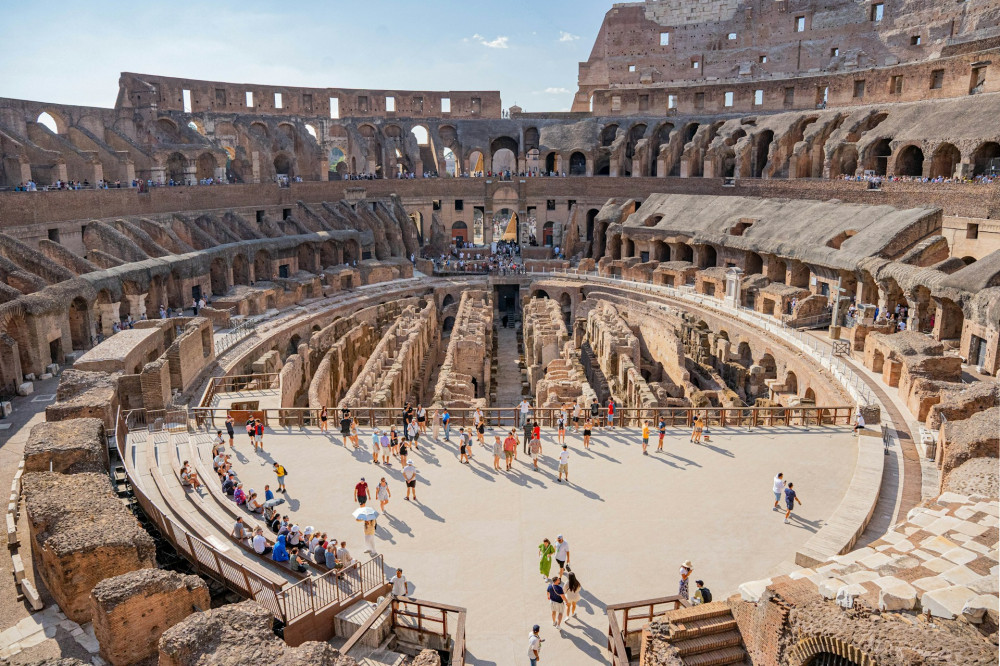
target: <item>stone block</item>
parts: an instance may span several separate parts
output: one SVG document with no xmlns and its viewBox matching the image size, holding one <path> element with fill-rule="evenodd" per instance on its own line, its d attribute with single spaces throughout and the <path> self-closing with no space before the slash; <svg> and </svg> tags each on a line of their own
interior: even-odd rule
<svg viewBox="0 0 1000 666">
<path fill-rule="evenodd" d="M 45 607 L 38 592 L 34 587 L 30 580 L 24 578 L 21 582 L 21 589 L 24 596 L 33 610 L 36 611 L 40 611 Z"/>
<path fill-rule="evenodd" d="M 860 583 L 842 585 L 836 592 L 836 603 L 843 608 L 853 608 L 855 600 L 859 597 L 867 593 L 867 589 Z"/>
<path fill-rule="evenodd" d="M 25 448 L 25 469 L 30 472 L 42 472 L 51 471 L 67 474 L 84 472 L 107 473 L 108 465 L 108 453 L 105 427 L 102 421 L 96 418 L 82 418 L 63 421 L 40 423 L 31 429 Z"/>
<path fill-rule="evenodd" d="M 57 375 L 59 372 L 59 365 L 55 363 L 46 366 L 46 372 L 51 376 Z"/>
<path fill-rule="evenodd" d="M 962 614 L 967 602 L 977 596 L 973 591 L 963 585 L 953 585 L 927 592 L 921 599 L 921 605 L 924 611 L 935 617 L 947 619 L 953 619 Z"/>
<path fill-rule="evenodd" d="M 27 396 L 33 393 L 33 384 L 30 382 L 25 382 L 18 385 L 17 390 L 17 394 L 20 396 Z"/>
<path fill-rule="evenodd" d="M 912 610 L 917 605 L 917 591 L 911 584 L 894 577 L 883 577 L 873 581 L 880 588 L 878 605 L 880 610 L 887 611 Z"/>
<path fill-rule="evenodd" d="M 17 546 L 19 542 L 18 539 L 17 528 L 16 523 L 12 514 L 8 513 L 6 516 L 7 522 L 8 542 L 8 546 Z"/>
<path fill-rule="evenodd" d="M 12 565 L 14 578 L 16 584 L 20 584 L 23 579 L 24 579 L 25 573 L 24 565 L 21 557 L 19 553 L 14 553 L 12 556 Z"/>
<path fill-rule="evenodd" d="M 924 550 L 939 554 L 946 553 L 959 545 L 942 536 L 927 537 L 919 546 Z"/>
<path fill-rule="evenodd" d="M 948 570 L 944 571 L 941 575 L 950 583 L 954 585 L 968 585 L 978 580 L 982 577 L 967 567 L 962 565 L 958 565 Z"/>
<path fill-rule="evenodd" d="M 962 611 L 962 615 L 972 622 L 977 624 L 981 623 L 988 613 L 995 623 L 998 613 L 998 597 L 994 595 L 980 594 L 968 600 L 963 607 Z"/>
<path fill-rule="evenodd" d="M 753 602 L 758 602 L 768 585 L 772 584 L 772 579 L 768 578 L 759 580 L 746 582 L 740 585 L 738 589 L 743 600 Z"/>
<path fill-rule="evenodd" d="M 942 558 L 960 565 L 966 564 L 976 559 L 978 554 L 965 548 L 956 548 L 942 554 Z"/>
<path fill-rule="evenodd" d="M 948 582 L 939 576 L 929 576 L 924 578 L 918 579 L 912 582 L 912 585 L 921 592 L 929 592 L 935 590 L 942 589 L 949 586 Z"/>
<path fill-rule="evenodd" d="M 825 598 L 831 600 L 837 598 L 837 594 L 840 589 L 845 586 L 842 580 L 835 578 L 829 578 L 818 585 L 818 592 Z"/>
<path fill-rule="evenodd" d="M 157 569 L 141 569 L 103 580 L 94 587 L 91 597 L 93 605 L 93 630 L 100 647 L 100 656 L 114 666 L 127 666 L 149 660 L 157 655 L 159 639 L 164 632 L 198 609 L 210 608 L 210 595 L 206 584 L 200 577 Z"/>
</svg>

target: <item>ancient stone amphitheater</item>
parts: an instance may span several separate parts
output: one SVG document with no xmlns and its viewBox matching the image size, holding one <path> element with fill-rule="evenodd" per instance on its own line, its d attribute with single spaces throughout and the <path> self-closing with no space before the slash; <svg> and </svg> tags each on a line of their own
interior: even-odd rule
<svg viewBox="0 0 1000 666">
<path fill-rule="evenodd" d="M 996 0 L 648 1 L 613 5 L 600 28 L 569 113 L 529 113 L 503 106 L 497 91 L 369 90 L 248 85 L 122 72 L 114 109 L 0 98 L 0 472 L 11 485 L 7 516 L 9 578 L 0 588 L 0 661 L 72 664 L 523 664 L 531 624 L 544 625 L 543 664 L 870 666 L 997 664 L 1000 406 L 1000 5 Z M 291 521 L 359 535 L 347 496 L 364 470 L 400 483 L 375 552 L 329 569 L 322 555 L 299 570 L 260 554 L 233 533 L 235 520 L 264 524 L 223 492 L 213 468 L 214 438 L 230 414 L 237 421 L 233 468 L 247 485 L 276 487 L 271 462 L 289 468 Z M 400 427 L 406 403 L 430 410 L 417 459 L 425 504 L 403 507 L 401 476 L 340 445 L 341 410 L 349 410 L 364 445 L 375 428 Z M 583 620 L 551 634 L 533 554 L 538 534 L 564 525 L 585 587 Z M 519 426 L 522 398 L 542 427 L 548 457 L 539 476 L 521 459 L 515 483 L 503 483 L 477 444 L 472 471 L 457 467 L 456 430 L 483 422 L 487 443 Z M 555 487 L 558 410 L 588 412 L 598 401 L 593 452 L 570 433 L 575 487 Z M 771 511 L 771 479 L 780 469 L 795 470 L 801 496 L 816 507 L 796 532 Z M 676 569 L 687 558 L 713 590 L 714 601 L 698 605 L 678 590 Z M 669 435 L 667 465 L 639 464 L 642 422 Z M 249 416 L 265 423 L 265 451 L 249 453 L 243 432 Z M 389 580 L 399 565 L 418 586 L 394 597 Z M 698 445 L 682 441 L 698 419 L 711 436 Z M 549 501 L 563 522 L 543 522 L 534 514 Z M 619 428 L 598 430 L 613 399 Z M 444 410 L 451 414 L 452 442 L 440 438 Z"/>
</svg>

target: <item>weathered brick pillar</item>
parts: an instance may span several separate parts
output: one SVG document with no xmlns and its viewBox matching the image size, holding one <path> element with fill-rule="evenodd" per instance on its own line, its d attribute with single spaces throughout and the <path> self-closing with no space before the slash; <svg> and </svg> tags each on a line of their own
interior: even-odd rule
<svg viewBox="0 0 1000 666">
<path fill-rule="evenodd" d="M 94 633 L 100 645 L 100 656 L 114 666 L 129 666 L 157 656 L 159 639 L 164 632 L 194 612 L 209 609 L 210 595 L 206 582 L 197 576 L 156 569 L 142 569 L 103 580 L 95 586 L 91 596 Z"/>
</svg>

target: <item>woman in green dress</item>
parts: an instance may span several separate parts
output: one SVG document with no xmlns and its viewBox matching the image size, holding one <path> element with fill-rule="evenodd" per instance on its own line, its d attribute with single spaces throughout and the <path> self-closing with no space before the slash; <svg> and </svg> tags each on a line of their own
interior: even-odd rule
<svg viewBox="0 0 1000 666">
<path fill-rule="evenodd" d="M 540 563 L 540 571 L 544 578 L 549 579 L 552 563 L 552 556 L 556 551 L 556 550 L 547 537 L 539 547 L 539 554 L 541 558 Z"/>
</svg>

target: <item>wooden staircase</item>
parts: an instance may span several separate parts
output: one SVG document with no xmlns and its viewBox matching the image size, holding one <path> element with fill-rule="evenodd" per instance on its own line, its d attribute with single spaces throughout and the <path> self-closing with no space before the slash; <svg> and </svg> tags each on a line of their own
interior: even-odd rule
<svg viewBox="0 0 1000 666">
<path fill-rule="evenodd" d="M 662 618 L 668 622 L 669 630 L 669 643 L 677 649 L 685 666 L 719 666 L 749 663 L 748 655 L 744 648 L 742 638 L 728 605 L 724 602 L 710 602 L 710 603 L 669 611 Z"/>
</svg>

